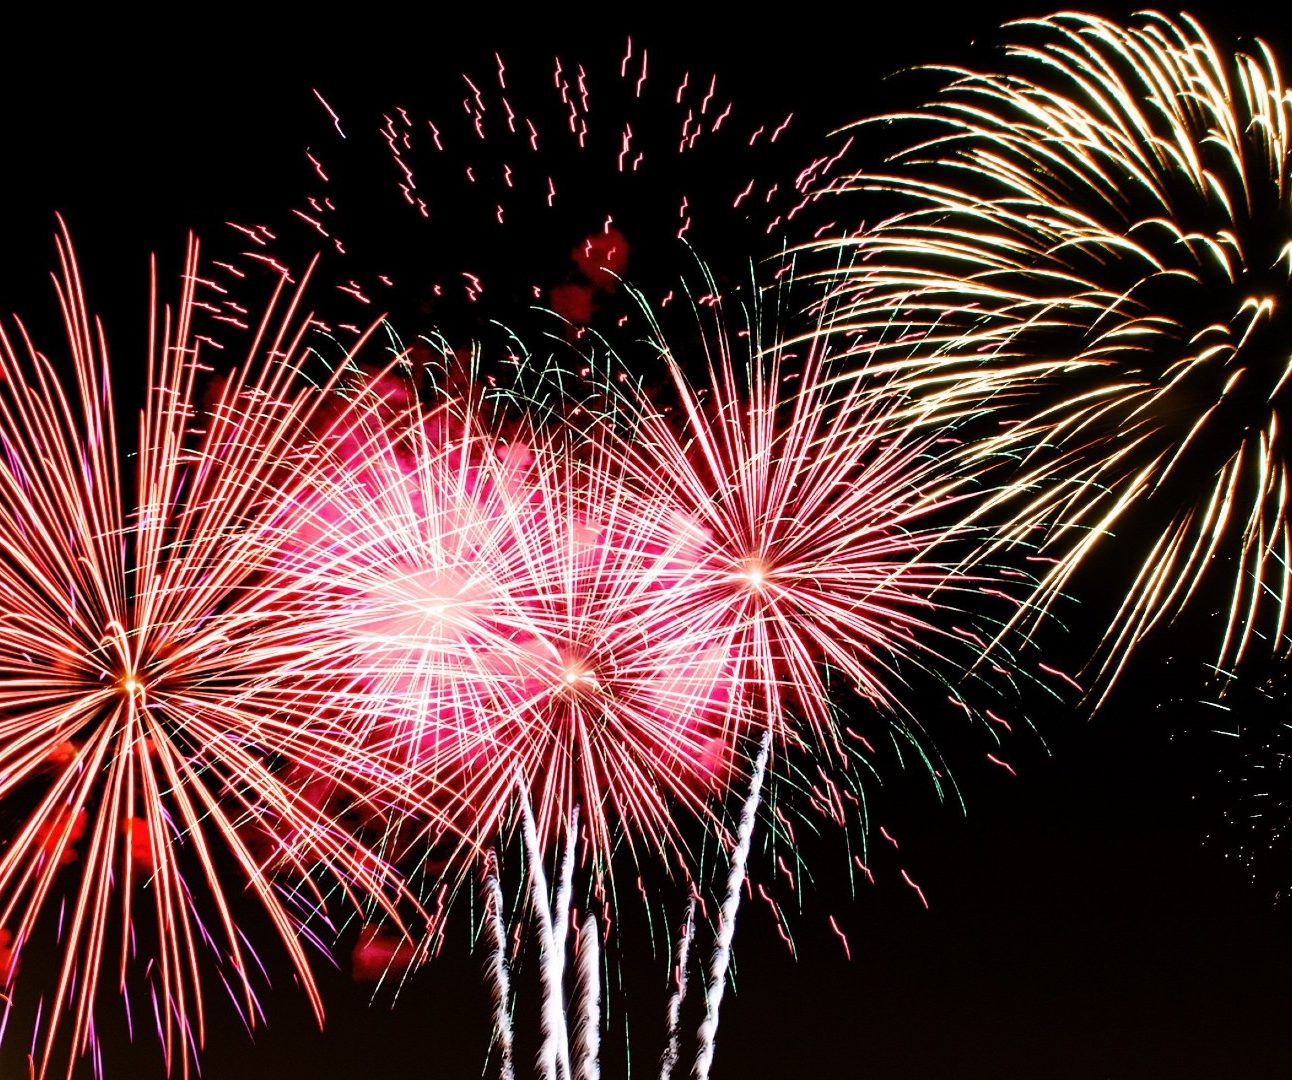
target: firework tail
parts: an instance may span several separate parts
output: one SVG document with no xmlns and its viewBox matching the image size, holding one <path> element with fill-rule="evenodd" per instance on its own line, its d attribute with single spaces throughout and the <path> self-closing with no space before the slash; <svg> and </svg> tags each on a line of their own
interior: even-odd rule
<svg viewBox="0 0 1292 1080">
<path fill-rule="evenodd" d="M 487 977 L 493 1008 L 493 1041 L 500 1055 L 499 1080 L 515 1080 L 512 1054 L 513 1036 L 510 1009 L 510 975 L 507 962 L 507 936 L 503 913 L 503 897 L 498 872 L 496 855 L 491 851 L 487 857 L 482 884 L 485 919 L 484 928 L 488 943 L 488 966 Z"/>
<path fill-rule="evenodd" d="M 556 946 L 553 917 L 548 900 L 546 878 L 543 868 L 542 850 L 527 792 L 522 789 L 521 803 L 523 836 L 530 867 L 531 900 L 540 929 L 544 957 L 542 967 L 543 996 L 542 1023 L 543 1038 L 539 1058 L 541 1073 L 548 1080 L 570 1077 L 568 1040 L 563 999 L 563 956 Z"/>
<path fill-rule="evenodd" d="M 661 1062 L 660 1080 L 670 1080 L 679 1056 L 679 1027 L 681 1007 L 687 992 L 687 971 L 690 949 L 694 934 L 695 900 L 693 896 L 688 902 L 685 918 L 677 944 L 674 962 L 674 990 L 669 1000 L 666 1018 L 667 1045 Z"/>
<path fill-rule="evenodd" d="M 600 953 L 599 930 L 595 917 L 589 913 L 583 924 L 579 945 L 578 977 L 581 1012 L 577 1028 L 575 1050 L 576 1080 L 598 1080 L 600 1073 L 599 1064 L 601 1009 Z"/>
<path fill-rule="evenodd" d="M 737 842 L 733 850 L 728 874 L 726 895 L 720 912 L 717 939 L 711 960 L 705 1001 L 706 1013 L 699 1030 L 699 1048 L 693 1073 L 696 1080 L 707 1080 L 714 1056 L 716 1033 L 734 934 L 736 916 L 746 876 L 746 869 L 771 743 L 771 728 L 763 736 L 746 799 L 741 814 Z"/>
<path fill-rule="evenodd" d="M 573 877 L 578 829 L 578 805 L 574 804 L 571 809 L 555 902 L 555 908 L 552 914 L 552 950 L 544 959 L 548 985 L 552 988 L 564 1015 L 563 994 L 567 940 L 569 927 Z M 563 1021 L 561 1041 L 558 1048 L 564 1075 L 572 1078 L 569 1055 L 568 1022 Z"/>
<path fill-rule="evenodd" d="M 578 824 L 578 804 L 572 806 L 567 833 L 566 844 L 562 860 L 552 927 L 558 973 L 562 979 L 572 893 L 573 872 Z"/>
</svg>

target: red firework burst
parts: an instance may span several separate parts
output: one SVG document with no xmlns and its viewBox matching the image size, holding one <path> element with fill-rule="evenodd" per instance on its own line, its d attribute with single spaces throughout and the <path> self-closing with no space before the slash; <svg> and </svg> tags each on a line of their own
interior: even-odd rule
<svg viewBox="0 0 1292 1080">
<path fill-rule="evenodd" d="M 679 407 L 666 411 L 613 370 L 584 371 L 596 394 L 572 401 L 573 382 L 551 365 L 520 395 L 471 372 L 434 391 L 429 404 L 384 376 L 369 382 L 321 435 L 314 459 L 297 472 L 291 497 L 311 519 L 296 529 L 287 573 L 323 628 L 310 661 L 291 678 L 336 686 L 362 720 L 368 752 L 405 763 L 410 788 L 439 810 L 432 826 L 472 848 L 494 842 L 511 817 L 518 782 L 532 795 L 541 843 L 550 847 L 581 804 L 588 834 L 603 867 L 618 836 L 672 858 L 680 845 L 680 821 L 747 771 L 746 751 L 770 724 L 779 739 L 844 757 L 834 704 L 841 685 L 875 705 L 916 742 L 918 724 L 903 701 L 902 684 L 912 667 L 941 665 L 958 632 L 934 627 L 931 615 L 984 582 L 931 552 L 954 539 L 956 503 L 971 489 L 968 473 L 948 475 L 939 442 L 875 403 L 866 387 L 833 371 L 824 333 L 811 334 L 801 350 L 768 331 L 758 311 L 737 331 L 714 308 L 704 358 L 693 379 L 659 333 L 656 343 Z M 560 380 L 560 392 L 547 396 L 547 378 Z"/>
<path fill-rule="evenodd" d="M 192 324 L 199 286 L 196 244 L 190 245 L 177 306 L 161 308 L 154 288 L 146 388 L 135 468 L 122 461 L 104 336 L 87 311 L 78 269 L 64 233 L 56 285 L 70 351 L 64 368 L 40 353 L 20 324 L 16 338 L 0 331 L 0 589 L 5 601 L 0 649 L 0 807 L 18 821 L 0 858 L 0 909 L 7 1008 L 35 1009 L 39 1075 L 65 1054 L 68 1073 L 93 1044 L 103 997 L 122 999 L 132 1028 L 131 1001 L 151 999 L 167 1064 L 187 1070 L 204 1038 L 203 970 L 222 978 L 249 1027 L 257 1018 L 254 948 L 239 927 L 235 892 L 258 904 L 318 1016 L 322 1008 L 309 962 L 310 918 L 326 911 L 329 892 L 392 909 L 395 881 L 383 862 L 352 837 L 339 816 L 316 805 L 298 782 L 301 774 L 330 778 L 363 802 L 357 783 L 335 771 L 349 738 L 305 700 L 267 693 L 265 675 L 311 648 L 303 628 L 285 619 L 265 570 L 267 549 L 255 540 L 280 513 L 269 497 L 281 458 L 317 396 L 294 388 L 309 320 L 298 313 L 299 295 L 275 295 L 246 362 L 204 398 L 197 389 L 203 368 Z M 47 986 L 33 963 L 19 976 L 20 960 L 55 937 L 62 955 Z"/>
</svg>

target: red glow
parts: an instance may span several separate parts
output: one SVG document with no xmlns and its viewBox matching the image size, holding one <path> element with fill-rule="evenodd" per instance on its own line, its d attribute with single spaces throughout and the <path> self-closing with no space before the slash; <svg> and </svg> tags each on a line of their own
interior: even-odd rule
<svg viewBox="0 0 1292 1080">
<path fill-rule="evenodd" d="M 571 251 L 571 256 L 581 272 L 595 288 L 608 291 L 614 290 L 627 268 L 630 249 L 627 240 L 617 227 L 611 226 L 607 229 L 591 234 Z"/>
<path fill-rule="evenodd" d="M 416 955 L 415 948 L 410 942 L 375 925 L 369 925 L 362 928 L 351 954 L 351 977 L 357 982 L 376 982 L 388 977 L 397 977 L 413 965 Z"/>
</svg>

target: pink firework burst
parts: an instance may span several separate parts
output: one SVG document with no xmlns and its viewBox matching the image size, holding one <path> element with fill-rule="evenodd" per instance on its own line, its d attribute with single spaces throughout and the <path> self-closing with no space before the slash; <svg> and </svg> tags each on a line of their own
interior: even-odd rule
<svg viewBox="0 0 1292 1080">
<path fill-rule="evenodd" d="M 38 350 L 20 323 L 16 337 L 0 331 L 0 594 L 5 599 L 0 651 L 0 808 L 17 822 L 0 857 L 0 925 L 3 929 L 6 1008 L 36 1015 L 33 1047 L 40 1076 L 62 1055 L 69 1071 L 94 1044 L 106 997 L 122 1002 L 132 1030 L 136 1002 L 150 1002 L 168 1067 L 187 1072 L 205 1037 L 202 983 L 212 975 L 225 982 L 248 1027 L 257 1021 L 254 946 L 238 925 L 245 906 L 258 907 L 316 1013 L 323 1014 L 308 955 L 332 898 L 383 905 L 393 919 L 399 887 L 386 865 L 353 837 L 339 816 L 316 805 L 298 782 L 302 774 L 335 779 L 362 806 L 365 792 L 336 770 L 350 739 L 305 699 L 266 692 L 266 673 L 311 649 L 307 629 L 284 619 L 259 538 L 280 512 L 269 497 L 282 454 L 318 396 L 296 388 L 308 321 L 297 309 L 300 295 L 276 295 L 245 364 L 202 395 L 202 366 L 192 324 L 199 286 L 196 244 L 190 245 L 178 305 L 161 307 L 154 283 L 146 385 L 134 468 L 121 457 L 104 335 L 87 311 L 77 266 L 64 233 L 56 288 L 69 344 L 63 368 Z M 54 941 L 59 955 L 45 984 L 39 976 Z"/>
<path fill-rule="evenodd" d="M 621 834 L 668 854 L 678 844 L 678 814 L 702 812 L 709 791 L 730 768 L 728 741 L 734 699 L 730 658 L 679 624 L 661 625 L 650 613 L 676 547 L 659 543 L 670 506 L 625 498 L 620 459 L 611 446 L 523 416 L 508 421 L 484 380 L 469 372 L 428 404 L 403 392 L 388 373 L 371 380 L 321 434 L 318 456 L 299 476 L 295 497 L 310 517 L 293 526 L 295 546 L 288 565 L 316 618 L 326 609 L 327 641 L 293 677 L 305 684 L 331 683 L 360 717 L 368 752 L 404 765 L 408 787 L 437 810 L 431 831 L 470 850 L 494 842 L 510 821 L 519 782 L 533 799 L 539 835 L 546 846 L 561 835 L 578 803 L 595 853 L 605 860 Z"/>
<path fill-rule="evenodd" d="M 741 713 L 773 728 L 778 742 L 807 740 L 817 753 L 838 749 L 837 705 L 851 694 L 904 723 L 908 736 L 918 727 L 906 695 L 907 677 L 914 668 L 953 669 L 952 651 L 971 661 L 977 650 L 972 634 L 948 627 L 945 617 L 982 592 L 1003 592 L 997 574 L 985 567 L 966 569 L 954 553 L 970 531 L 957 523 L 976 491 L 973 471 L 955 466 L 953 435 L 922 432 L 900 397 L 884 402 L 834 362 L 831 328 L 820 324 L 796 339 L 785 334 L 790 286 L 721 293 L 707 274 L 689 295 L 697 332 L 682 336 L 652 319 L 651 359 L 666 375 L 662 393 L 610 366 L 605 373 L 606 415 L 618 418 L 613 451 L 622 459 L 623 482 L 637 500 L 670 509 L 654 521 L 673 525 L 667 541 L 676 552 L 652 595 L 651 618 L 680 626 L 729 660 L 731 679 L 746 704 Z"/>
</svg>

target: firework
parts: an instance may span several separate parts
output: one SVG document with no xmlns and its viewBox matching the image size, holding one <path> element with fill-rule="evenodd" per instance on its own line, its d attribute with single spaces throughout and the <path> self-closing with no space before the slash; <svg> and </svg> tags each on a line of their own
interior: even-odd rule
<svg viewBox="0 0 1292 1080">
<path fill-rule="evenodd" d="M 515 392 L 472 369 L 424 382 L 424 365 L 352 388 L 353 400 L 320 435 L 317 454 L 293 481 L 293 537 L 275 539 L 309 618 L 328 627 L 308 662 L 289 674 L 298 685 L 327 686 L 357 722 L 365 752 L 403 764 L 406 788 L 436 812 L 427 828 L 402 821 L 389 847 L 421 859 L 431 880 L 457 889 L 484 851 L 505 847 L 516 829 L 518 797 L 534 817 L 534 847 L 545 855 L 570 843 L 576 817 L 598 904 L 608 908 L 605 889 L 617 848 L 695 874 L 691 836 L 704 832 L 735 852 L 723 823 L 725 796 L 744 787 L 769 729 L 775 768 L 790 750 L 819 767 L 842 763 L 856 786 L 878 766 L 867 734 L 878 730 L 925 763 L 939 791 L 944 781 L 908 697 L 908 679 L 953 664 L 946 655 L 972 641 L 936 623 L 983 580 L 959 571 L 953 522 L 973 483 L 970 469 L 947 467 L 950 440 L 926 434 L 838 367 L 822 333 L 797 346 L 771 327 L 790 307 L 764 313 L 760 288 L 731 326 L 713 274 L 699 296 L 648 286 L 652 298 L 623 286 L 626 220 L 608 209 L 575 233 L 579 283 L 598 303 L 627 296 L 627 320 L 648 325 L 655 385 L 618 358 L 588 360 L 589 372 L 523 371 Z M 540 915 L 544 936 L 544 1073 L 569 1072 L 562 989 L 566 920 Z M 437 217 L 425 204 L 439 159 L 418 119 L 396 110 L 385 126 L 411 212 Z M 544 301 L 567 319 L 558 336 L 578 341 L 590 319 L 536 281 L 519 295 Z M 488 88 L 466 99 L 479 142 L 509 147 L 510 131 L 494 129 Z M 664 307 L 701 317 L 700 349 L 692 354 L 665 328 Z M 813 778 L 801 784 L 809 802 L 842 822 L 846 794 Z M 322 196 L 310 207 L 328 232 L 344 220 Z M 553 899 L 534 885 L 533 906 L 568 910 L 569 884 Z M 837 705 L 861 699 L 869 708 L 854 728 L 842 721 Z M 799 201 L 837 159 L 822 158 L 791 197 Z M 485 275 L 463 275 L 474 303 Z M 720 987 L 706 1028 L 711 1052 Z M 498 195 L 516 203 L 529 196 L 519 186 Z M 507 960 L 493 941 L 495 970 Z"/>
<path fill-rule="evenodd" d="M 581 1020 L 567 1019 L 564 987 L 576 866 L 590 867 L 590 906 L 607 914 L 617 846 L 691 877 L 697 872 L 687 822 L 727 840 L 721 817 L 728 792 L 746 787 L 708 986 L 700 1069 L 709 1067 L 739 898 L 769 755 L 793 749 L 819 765 L 839 765 L 858 787 L 875 747 L 842 722 L 833 702 L 846 694 L 870 705 L 862 724 L 887 727 L 944 782 L 905 695 L 913 672 L 954 665 L 948 654 L 974 641 L 934 619 L 987 581 L 932 553 L 955 544 L 960 503 L 973 490 L 970 474 L 947 475 L 945 446 L 870 398 L 867 385 L 835 369 L 825 333 L 807 334 L 801 351 L 769 325 L 785 312 L 763 313 L 758 290 L 742 323 L 731 326 L 712 292 L 693 303 L 706 363 L 688 375 L 656 321 L 651 362 L 666 375 L 655 392 L 626 378 L 626 357 L 580 354 L 578 366 L 515 356 L 512 375 L 484 375 L 480 359 L 420 344 L 387 372 L 355 380 L 278 497 L 292 507 L 285 536 L 274 536 L 275 572 L 304 603 L 300 617 L 319 627 L 309 659 L 284 675 L 294 686 L 326 686 L 367 753 L 403 768 L 401 786 L 435 813 L 424 825 L 405 820 L 388 835 L 388 849 L 407 853 L 436 888 L 460 889 L 472 866 L 515 833 L 519 807 L 533 916 L 541 935 L 543 1000 L 540 1071 L 549 1077 L 596 1069 L 596 956 L 580 950 Z M 509 1065 L 505 940 L 491 914 L 488 938 L 501 1068 Z M 553 896 L 542 864 L 557 849 Z M 837 821 L 844 796 L 820 794 Z M 491 896 L 500 873 L 486 869 L 485 890 Z M 586 910 L 584 939 L 599 925 Z"/>
<path fill-rule="evenodd" d="M 904 208 L 877 227 L 837 241 L 857 258 L 831 276 L 844 323 L 876 352 L 869 369 L 920 400 L 933 422 L 974 414 L 983 419 L 971 457 L 1002 462 L 1009 471 L 998 499 L 983 508 L 1002 546 L 1029 545 L 1051 562 L 1029 611 L 1040 616 L 1088 565 L 1091 575 L 1112 577 L 1122 601 L 1107 624 L 1096 672 L 1110 685 L 1144 636 L 1191 606 L 1219 610 L 1216 665 L 1229 668 L 1251 650 L 1286 653 L 1289 591 L 1288 458 L 1284 432 L 1290 362 L 1280 320 L 1288 279 L 1289 144 L 1292 104 L 1274 58 L 1260 41 L 1250 55 L 1219 49 L 1195 20 L 1148 14 L 1129 27 L 1095 16 L 1067 13 L 1012 25 L 1019 38 L 995 69 L 950 69 L 944 87 L 924 107 L 897 118 L 928 133 L 896 157 L 890 175 L 857 176 L 841 189 Z"/>
<path fill-rule="evenodd" d="M 596 358 L 574 375 L 553 363 L 515 377 L 509 389 L 445 353 L 449 378 L 418 394 L 372 379 L 321 437 L 318 459 L 296 479 L 294 575 L 313 609 L 329 604 L 329 647 L 320 640 L 302 678 L 345 688 L 366 715 L 366 739 L 384 758 L 406 761 L 411 785 L 440 803 L 466 845 L 480 851 L 510 827 L 519 777 L 530 792 L 542 848 L 561 838 L 579 803 L 602 873 L 618 838 L 645 838 L 653 852 L 680 853 L 679 815 L 712 819 L 706 801 L 741 780 L 763 729 L 826 758 L 853 760 L 833 707 L 840 693 L 858 695 L 920 747 L 919 725 L 902 697 L 912 670 L 954 664 L 947 654 L 974 641 L 932 618 L 987 581 L 929 553 L 956 540 L 955 518 L 972 489 L 970 473 L 948 474 L 944 444 L 870 400 L 865 383 L 835 373 L 824 333 L 808 335 L 801 356 L 752 309 L 740 331 L 726 327 L 720 305 L 696 304 L 715 325 L 704 326 L 707 370 L 698 382 L 689 376 L 655 325 L 673 407 L 625 375 L 622 357 Z"/>
<path fill-rule="evenodd" d="M 846 826 L 839 788 L 860 787 L 877 766 L 872 745 L 858 730 L 884 729 L 926 763 L 937 784 L 943 777 L 909 701 L 915 671 L 954 669 L 960 648 L 967 663 L 978 653 L 971 634 L 945 624 L 969 593 L 1004 589 L 988 566 L 967 574 L 953 551 L 964 538 L 957 522 L 976 492 L 970 472 L 955 472 L 954 437 L 923 435 L 900 399 L 881 404 L 832 357 L 820 326 L 796 343 L 782 333 L 790 286 L 720 298 L 710 277 L 704 291 L 691 294 L 692 334 L 683 339 L 655 320 L 646 365 L 594 346 L 573 365 L 549 365 L 528 392 L 531 401 L 553 400 L 585 443 L 607 454 L 617 503 L 655 557 L 638 566 L 647 576 L 622 595 L 613 617 L 622 625 L 646 627 L 643 640 L 686 636 L 689 651 L 720 660 L 722 698 L 715 758 L 719 795 L 744 787 L 707 979 L 696 1075 L 709 1072 L 740 897 L 770 756 L 801 752 L 819 772 L 822 783 L 792 781 L 800 814 L 815 806 Z M 679 1056 L 677 1020 L 685 987 L 687 952 L 681 952 L 662 1071 L 669 1075 Z M 847 722 L 836 704 L 850 699 L 865 702 L 864 713 Z M 663 385 L 633 377 L 642 368 L 663 370 Z M 740 306 L 741 318 L 729 321 L 726 306 Z"/>
<path fill-rule="evenodd" d="M 616 445 L 629 489 L 670 509 L 660 516 L 673 556 L 659 574 L 651 616 L 684 627 L 726 659 L 743 706 L 735 718 L 750 725 L 732 734 L 752 757 L 761 729 L 771 725 L 781 746 L 803 742 L 825 758 L 846 759 L 834 703 L 859 696 L 875 715 L 892 716 L 916 743 L 918 725 L 903 695 L 912 669 L 956 666 L 950 656 L 966 639 L 937 621 L 986 585 L 991 572 L 967 573 L 948 552 L 963 538 L 958 521 L 963 502 L 977 495 L 971 471 L 952 468 L 955 439 L 949 432 L 930 437 L 904 414 L 900 399 L 877 404 L 864 384 L 839 367 L 822 324 L 797 341 L 785 333 L 791 284 L 720 295 L 713 278 L 704 278 L 702 290 L 689 293 L 697 334 L 683 346 L 656 321 L 648 349 L 665 374 L 663 391 L 650 389 L 613 360 L 604 369 L 605 412 L 619 422 Z"/>
<path fill-rule="evenodd" d="M 347 701 L 367 748 L 383 760 L 403 762 L 406 785 L 438 808 L 437 818 L 413 845 L 447 839 L 465 859 L 447 856 L 458 870 L 512 827 L 519 780 L 529 791 L 542 849 L 564 838 L 577 805 L 601 867 L 621 836 L 667 854 L 678 850 L 680 819 L 703 812 L 719 768 L 732 700 L 729 659 L 679 625 L 650 621 L 664 567 L 677 554 L 657 518 L 672 508 L 625 500 L 612 448 L 532 417 L 507 418 L 483 376 L 460 369 L 449 385 L 424 394 L 391 393 L 391 375 L 371 379 L 319 438 L 319 453 L 294 481 L 290 542 L 274 541 L 291 554 L 280 570 L 328 633 L 320 634 L 309 663 L 285 674 L 297 686 L 333 686 L 333 702 Z"/>
<path fill-rule="evenodd" d="M 708 1075 L 744 874 L 769 756 L 806 756 L 827 788 L 860 787 L 877 768 L 873 744 L 858 731 L 880 732 L 915 751 L 939 784 L 942 774 L 909 695 L 915 673 L 948 672 L 978 655 L 971 633 L 949 625 L 949 616 L 981 591 L 1007 595 L 988 566 L 966 570 L 952 553 L 966 538 L 959 523 L 968 502 L 981 494 L 971 471 L 958 469 L 954 434 L 924 435 L 899 395 L 882 402 L 830 352 L 831 334 L 819 323 L 797 339 L 786 333 L 794 309 L 792 281 L 723 294 L 702 268 L 699 289 L 681 290 L 690 301 L 691 333 L 683 335 L 651 317 L 648 367 L 663 371 L 663 387 L 633 377 L 624 358 L 590 358 L 580 373 L 590 414 L 609 418 L 616 454 L 622 459 L 623 483 L 636 499 L 670 508 L 655 518 L 669 529 L 656 543 L 672 555 L 657 573 L 648 616 L 659 626 L 677 625 L 727 661 L 733 702 L 723 740 L 751 776 L 729 852 L 729 872 L 707 984 L 696 1076 Z M 818 786 L 809 780 L 788 803 L 807 814 Z M 822 799 L 827 817 L 846 825 L 839 794 Z M 662 1067 L 667 1075 L 677 1060 L 671 1046 Z M 850 719 L 839 706 L 852 702 Z"/>
<path fill-rule="evenodd" d="M 167 1065 L 187 1072 L 203 1041 L 205 1012 L 200 983 L 211 974 L 225 982 L 248 1027 L 257 1022 L 255 946 L 239 928 L 240 893 L 258 905 L 320 1019 L 323 1012 L 307 949 L 328 926 L 314 921 L 338 901 L 380 905 L 394 918 L 395 881 L 384 863 L 353 838 L 339 815 L 313 801 L 305 777 L 325 782 L 360 808 L 369 796 L 335 766 L 349 739 L 310 698 L 285 699 L 260 692 L 266 673 L 310 651 L 308 632 L 283 618 L 257 536 L 280 511 L 269 496 L 283 455 L 315 396 L 295 390 L 308 320 L 298 313 L 299 294 L 275 296 L 244 365 L 203 397 L 198 388 L 203 367 L 191 326 L 199 288 L 197 246 L 191 243 L 177 306 L 161 308 L 154 283 L 146 385 L 135 468 L 122 461 L 105 341 L 87 311 L 78 269 L 64 233 L 56 285 L 70 353 L 64 370 L 37 350 L 24 329 L 0 335 L 0 586 L 4 599 L 4 633 L 0 637 L 0 806 L 15 822 L 0 863 L 0 924 L 4 934 L 6 1007 L 36 1013 L 37 1068 L 42 1077 L 61 1053 L 69 1071 L 94 1042 L 104 996 L 123 1002 L 133 1030 L 132 1002 L 150 1000 Z M 62 952 L 49 985 L 41 986 L 37 963 L 20 964 L 26 952 L 45 959 L 51 938 Z"/>
</svg>

